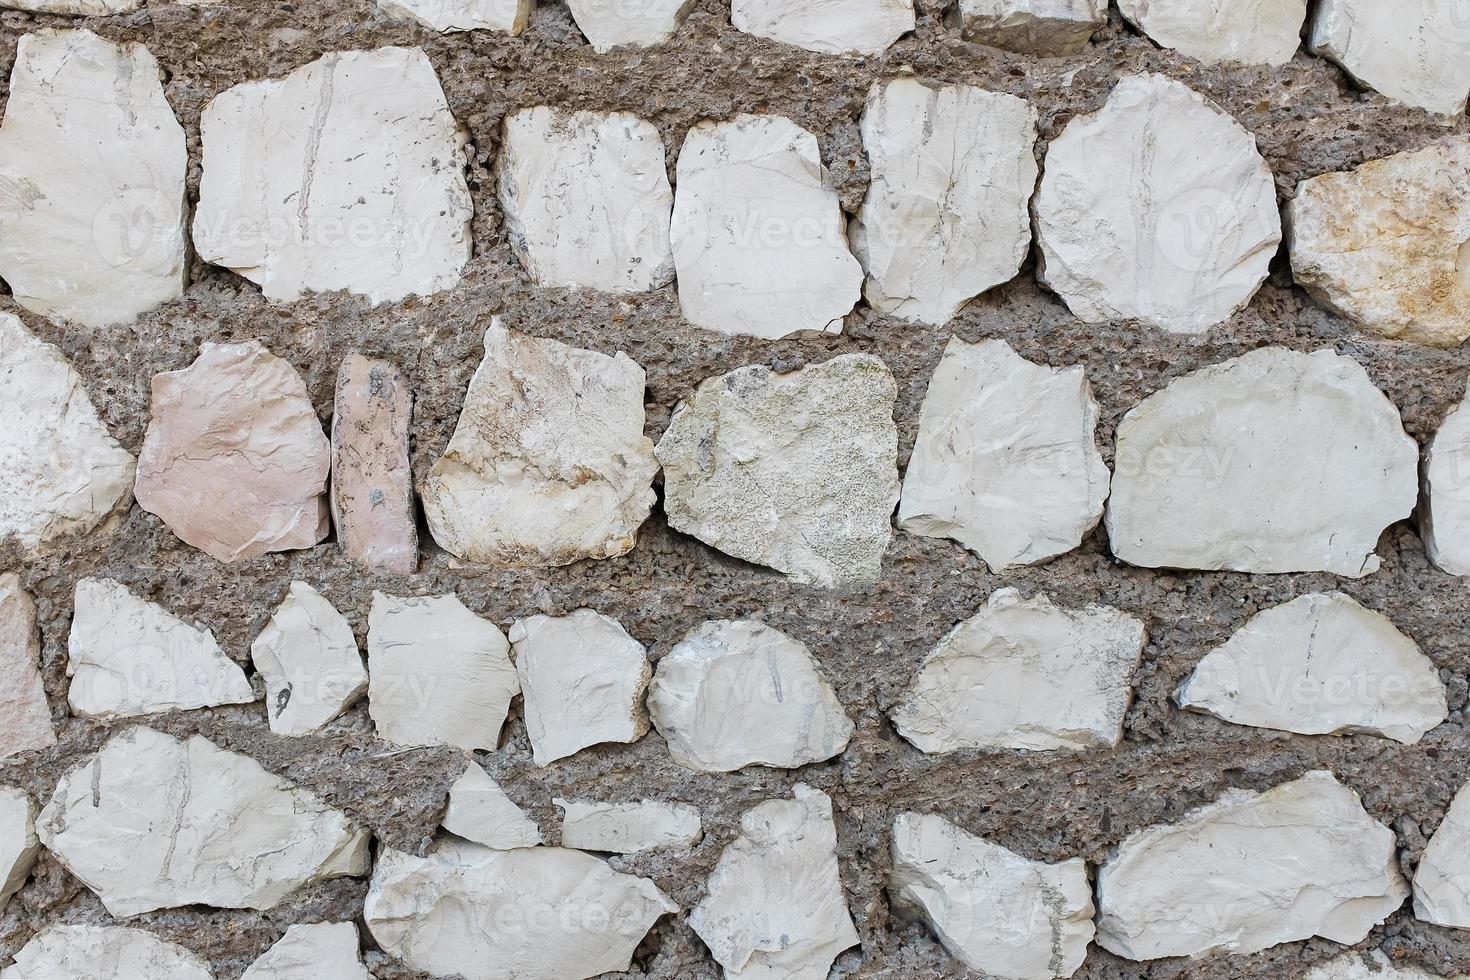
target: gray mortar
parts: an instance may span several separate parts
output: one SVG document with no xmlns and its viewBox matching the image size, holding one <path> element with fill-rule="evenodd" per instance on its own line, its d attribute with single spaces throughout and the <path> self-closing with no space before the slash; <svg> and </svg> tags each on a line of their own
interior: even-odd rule
<svg viewBox="0 0 1470 980">
<path fill-rule="evenodd" d="M 451 591 L 504 629 L 516 617 L 592 607 L 618 619 L 658 657 L 703 619 L 756 616 L 810 644 L 859 726 L 842 758 L 793 772 L 758 769 L 714 777 L 674 766 L 656 732 L 635 745 L 600 747 L 536 770 L 518 715 L 487 768 L 557 841 L 555 795 L 678 800 L 701 808 L 708 835 L 692 852 L 613 859 L 616 866 L 650 876 L 687 911 L 746 809 L 802 780 L 830 792 L 836 805 L 843 880 L 863 945 L 838 959 L 838 976 L 900 978 L 968 976 L 921 927 L 895 916 L 884 892 L 890 820 L 906 808 L 936 813 L 1032 858 L 1101 860 L 1131 831 L 1174 818 L 1232 786 L 1260 789 L 1324 766 L 1361 794 L 1368 811 L 1397 831 L 1407 874 L 1470 770 L 1466 716 L 1470 615 L 1466 583 L 1430 568 L 1411 524 L 1393 526 L 1382 539 L 1383 570 L 1360 582 L 1319 574 L 1272 576 L 1154 572 L 1117 565 L 1100 530 L 1069 556 L 997 577 L 955 543 L 895 534 L 878 587 L 844 594 L 797 586 L 670 531 L 657 509 L 629 557 L 545 571 L 464 569 L 424 537 L 421 572 L 407 577 L 367 574 L 346 563 L 333 545 L 225 566 L 188 547 L 135 505 L 117 533 L 23 566 L 16 551 L 0 551 L 0 567 L 19 567 L 40 608 L 45 681 L 61 743 L 0 772 L 44 801 L 57 779 L 120 727 L 66 717 L 65 663 L 72 588 L 79 577 L 104 574 L 213 631 L 227 653 L 248 667 L 248 646 L 296 578 L 317 586 L 364 636 L 372 590 L 426 595 Z M 413 463 L 421 477 L 446 444 L 493 311 L 521 330 L 607 353 L 622 349 L 648 370 L 648 433 L 657 439 L 678 399 L 705 378 L 751 362 L 789 369 L 851 350 L 880 355 L 899 379 L 900 465 L 907 464 L 924 389 L 947 337 L 1004 337 L 1025 357 L 1057 365 L 1085 363 L 1099 406 L 1105 456 L 1121 414 L 1178 375 L 1270 343 L 1305 351 L 1330 346 L 1359 360 L 1402 411 L 1408 431 L 1423 442 L 1462 396 L 1470 355 L 1359 336 L 1292 286 L 1284 263 L 1243 313 L 1201 338 L 1174 337 L 1136 324 L 1082 325 L 1025 270 L 942 329 L 908 326 L 858 310 L 844 334 L 770 342 L 710 335 L 683 323 L 672 287 L 629 300 L 531 286 L 507 249 L 490 173 L 502 115 L 521 106 L 630 110 L 660 127 L 672 163 L 691 124 L 744 111 L 783 113 L 817 134 L 846 209 L 856 209 L 868 178 L 857 126 L 868 85 L 905 67 L 935 82 L 965 82 L 1026 97 L 1038 107 L 1044 142 L 1074 115 L 1098 109 L 1120 72 L 1160 70 L 1214 99 L 1255 134 L 1286 198 L 1299 179 L 1423 145 L 1466 128 L 1352 89 L 1340 69 L 1302 53 L 1284 68 L 1204 67 L 1161 50 L 1114 18 L 1085 55 L 1046 62 L 965 43 L 943 27 L 938 4 L 920 0 L 919 28 L 878 59 L 814 55 L 734 32 L 724 4 L 703 0 L 672 42 L 658 49 L 595 55 L 560 4 L 548 1 L 518 40 L 483 32 L 443 36 L 378 14 L 370 0 L 229 0 L 210 9 L 163 6 L 85 23 L 108 38 L 144 42 L 170 75 L 165 90 L 189 137 L 191 198 L 198 197 L 200 109 L 226 86 L 290 71 L 328 51 L 394 44 L 423 46 L 472 142 L 475 256 L 456 290 L 377 309 L 341 293 L 274 307 L 237 275 L 195 262 L 187 295 L 126 328 L 93 331 L 22 318 L 71 358 L 110 429 L 136 454 L 146 424 L 150 375 L 188 365 L 201 341 L 258 338 L 300 370 L 325 423 L 339 359 L 353 347 L 397 361 L 415 389 Z M 1069 603 L 1109 602 L 1145 619 L 1150 635 L 1124 742 L 1116 751 L 1081 754 L 987 752 L 928 758 L 898 738 L 884 718 L 928 648 L 1004 584 Z M 1372 737 L 1283 737 L 1176 711 L 1167 698 L 1200 658 L 1258 610 L 1307 592 L 1334 588 L 1387 615 L 1432 657 L 1449 686 L 1452 718 L 1414 748 Z M 463 761 L 453 750 L 399 750 L 373 739 L 364 704 L 324 734 L 293 740 L 272 735 L 260 705 L 159 716 L 149 724 L 176 734 L 198 732 L 325 796 L 394 848 L 427 846 Z M 366 884 L 349 879 L 304 890 L 266 914 L 187 907 L 130 920 L 203 955 L 223 977 L 235 977 L 294 922 L 359 918 Z M 1078 978 L 1292 978 L 1340 949 L 1319 939 L 1248 956 L 1131 964 L 1094 947 Z M 48 922 L 108 922 L 99 902 L 48 855 L 0 921 L 0 963 Z M 1428 927 L 1401 910 L 1362 943 L 1439 973 L 1470 971 L 1470 933 Z M 681 918 L 668 917 L 639 948 L 631 977 L 716 978 L 720 971 Z M 0 13 L 6 77 L 19 34 L 79 20 Z M 413 976 L 373 951 L 368 964 L 383 980 Z"/>
</svg>

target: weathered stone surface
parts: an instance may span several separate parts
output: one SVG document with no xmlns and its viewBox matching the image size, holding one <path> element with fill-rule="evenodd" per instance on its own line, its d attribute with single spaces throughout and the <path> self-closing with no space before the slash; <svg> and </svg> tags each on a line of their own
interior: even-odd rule
<svg viewBox="0 0 1470 980">
<path fill-rule="evenodd" d="M 1035 154 L 1037 111 L 1022 99 L 969 86 L 932 87 L 910 77 L 877 83 L 870 92 L 862 123 L 863 141 L 872 172 L 867 197 L 850 230 L 853 251 L 866 269 L 865 296 L 873 309 L 906 320 L 943 325 L 976 295 L 1015 276 L 1030 247 L 1031 233 L 1028 205 L 1039 175 Z"/>
<path fill-rule="evenodd" d="M 515 652 L 515 664 L 524 701 L 523 714 L 536 765 L 543 766 L 596 744 L 611 742 L 632 743 L 648 732 L 649 724 L 642 702 L 652 674 L 644 646 L 629 635 L 617 621 L 585 608 L 563 617 L 534 616 L 514 622 L 508 635 Z"/>
<path fill-rule="evenodd" d="M 4 0 L 0 8 L 14 9 L 45 13 L 80 16 L 104 16 L 131 12 L 143 7 L 145 0 Z"/>
<path fill-rule="evenodd" d="M 1325 771 L 1316 771 L 1262 793 L 1231 789 L 1214 802 L 1189 813 L 1178 824 L 1149 827 L 1130 835 L 1098 873 L 1098 944 L 1132 961 L 1198 955 L 1218 950 L 1242 955 L 1314 936 L 1354 945 L 1401 905 L 1409 890 L 1398 869 L 1394 833 L 1365 812 L 1357 795 Z"/>
<path fill-rule="evenodd" d="M 367 568 L 400 574 L 412 573 L 416 569 L 418 542 L 409 443 L 413 396 L 403 373 L 391 363 L 352 352 L 344 358 L 337 377 L 331 433 L 332 458 L 329 503 L 338 541 L 347 556 Z"/>
<path fill-rule="evenodd" d="M 568 980 L 627 970 L 635 948 L 659 916 L 678 910 L 650 880 L 614 872 L 606 863 L 582 852 L 554 847 L 500 851 L 448 840 L 425 858 L 389 849 L 381 851 L 363 912 L 368 928 L 383 949 L 411 967 L 437 976 L 460 975 L 467 980 Z"/>
<path fill-rule="evenodd" d="M 1327 349 L 1308 354 L 1277 348 L 1263 348 L 1179 378 L 1132 409 L 1118 425 L 1111 495 L 1105 519 L 1113 554 L 1132 565 L 1272 573 L 1322 570 L 1357 579 L 1378 570 L 1381 561 L 1373 551 L 1383 529 L 1411 513 L 1417 496 L 1417 445 L 1404 431 L 1399 413 L 1356 361 Z"/>
<path fill-rule="evenodd" d="M 506 850 L 537 846 L 543 841 L 538 827 L 504 792 L 478 763 L 471 761 L 463 774 L 451 787 L 448 806 L 442 824 L 444 829 L 462 838 L 493 849 Z"/>
<path fill-rule="evenodd" d="M 842 55 L 878 55 L 916 26 L 912 0 L 773 0 L 733 0 L 731 18 L 734 27 L 747 33 L 820 53 Z"/>
<path fill-rule="evenodd" d="M 952 954 L 981 975 L 1020 980 L 1054 980 L 1071 976 L 1082 965 L 1094 933 L 1092 894 L 1085 861 L 1077 857 L 1055 865 L 1032 860 L 964 831 L 938 816 L 903 813 L 893 823 L 891 892 L 896 904 L 920 914 Z"/>
<path fill-rule="evenodd" d="M 284 936 L 246 970 L 240 980 L 374 980 L 362 964 L 357 927 L 351 922 L 323 923 L 290 925 Z"/>
<path fill-rule="evenodd" d="M 651 485 L 658 468 L 651 441 L 644 434 L 645 371 L 620 352 L 613 357 L 510 331 L 495 318 L 484 336 L 485 356 L 470 383 L 453 437 L 421 488 L 426 518 L 435 541 L 463 560 L 507 567 L 559 566 L 587 558 L 612 558 L 630 552 L 656 498 Z"/>
<path fill-rule="evenodd" d="M 993 571 L 1040 562 L 1075 549 L 1101 518 L 1111 476 L 1094 440 L 1098 413 L 1083 367 L 1053 368 L 1023 360 L 1001 339 L 972 344 L 951 337 L 925 395 L 916 443 L 906 471 L 898 513 L 899 528 L 923 536 L 953 538 L 983 558 Z"/>
<path fill-rule="evenodd" d="M 1041 255 L 1037 277 L 1061 296 L 1074 315 L 1090 323 L 1130 317 L 1172 333 L 1197 334 L 1225 321 L 1246 305 L 1265 277 L 1282 235 L 1272 175 L 1257 149 L 1254 137 L 1230 117 L 1182 84 L 1158 74 L 1124 75 L 1100 112 L 1074 118 L 1051 143 L 1034 208 Z"/>
<path fill-rule="evenodd" d="M 186 279 L 184 224 L 187 154 L 184 134 L 163 94 L 158 63 L 142 44 L 115 45 L 86 30 L 42 30 L 19 38 L 0 140 L 0 272 L 20 306 L 45 316 L 98 327 L 125 322 L 182 294 Z"/>
<path fill-rule="evenodd" d="M 79 579 L 74 592 L 74 611 L 68 642 L 68 701 L 73 712 L 88 717 L 114 718 L 255 701 L 255 694 L 241 667 L 223 653 L 210 630 L 190 625 L 154 603 L 143 600 L 112 579 Z"/>
<path fill-rule="evenodd" d="M 0 786 L 0 914 L 4 911 L 10 900 L 25 883 L 40 853 L 41 846 L 35 830 L 36 804 L 23 790 L 9 786 Z"/>
<path fill-rule="evenodd" d="M 1372 0 L 1322 0 L 1318 3 L 1307 43 L 1311 52 L 1340 64 L 1357 83 L 1396 100 L 1444 114 L 1463 112 L 1470 87 L 1470 7 L 1465 0 L 1422 0 L 1416 3 L 1386 4 Z"/>
<path fill-rule="evenodd" d="M 1361 951 L 1348 951 L 1334 959 L 1314 968 L 1304 975 L 1300 980 L 1468 980 L 1464 974 L 1446 979 L 1411 965 L 1395 965 L 1380 948 L 1370 952 L 1366 961 Z"/>
<path fill-rule="evenodd" d="M 42 842 L 73 874 L 97 894 L 113 917 L 127 917 L 156 909 L 198 904 L 226 908 L 271 909 L 297 888 L 320 880 L 365 874 L 369 867 L 368 832 L 353 827 L 343 813 L 326 805 L 318 797 L 267 771 L 250 757 L 227 751 L 196 734 L 185 742 L 140 726 L 114 736 L 84 765 L 63 776 L 37 824 Z"/>
<path fill-rule="evenodd" d="M 1447 694 L 1434 663 L 1383 615 L 1363 607 L 1347 595 L 1335 593 L 1307 595 L 1257 614 L 1222 646 L 1208 653 L 1175 695 L 1179 705 L 1239 724 L 1312 735 L 1363 733 L 1381 735 L 1411 745 L 1448 718 Z"/>
<path fill-rule="evenodd" d="M 1291 61 L 1298 46 L 1307 10 L 1306 0 L 1173 0 L 1167 3 L 1154 3 L 1149 0 L 1119 0 L 1119 9 L 1125 18 L 1161 46 L 1207 63 L 1238 62 L 1276 66 Z"/>
<path fill-rule="evenodd" d="M 597 53 L 606 53 L 619 46 L 649 47 L 664 43 L 673 37 L 694 4 L 694 0 L 652 0 L 631 4 L 624 0 L 566 0 L 574 21 Z"/>
<path fill-rule="evenodd" d="M 89 533 L 124 513 L 130 504 L 135 465 L 133 457 L 112 437 L 96 412 L 79 376 L 56 347 L 38 340 L 14 314 L 0 312 L 0 539 L 13 539 L 30 553 L 53 545 L 65 537 Z"/>
<path fill-rule="evenodd" d="M 56 743 L 49 707 L 39 667 L 40 641 L 34 600 L 22 589 L 18 573 L 0 574 L 0 759 L 49 747 Z"/>
<path fill-rule="evenodd" d="M 861 296 L 862 268 L 847 248 L 845 220 L 813 134 L 781 116 L 740 115 L 726 122 L 703 121 L 689 132 L 679 155 L 672 233 L 680 302 L 685 318 L 700 328 L 773 340 L 804 330 L 840 333 L 843 319 Z"/>
<path fill-rule="evenodd" d="M 837 955 L 859 943 L 839 877 L 831 800 L 822 792 L 797 783 L 793 799 L 769 800 L 742 815 L 740 836 L 725 848 L 709 879 L 707 895 L 688 916 L 688 924 L 708 947 L 728 980 L 823 980 Z"/>
<path fill-rule="evenodd" d="M 187 368 L 153 376 L 150 419 L 138 465 L 135 494 L 142 509 L 159 516 L 179 538 L 222 562 L 235 562 L 270 552 L 312 547 L 330 533 L 330 522 L 325 494 L 330 467 L 330 445 L 297 370 L 256 341 L 239 344 L 202 343 L 197 359 Z"/>
<path fill-rule="evenodd" d="M 563 811 L 562 846 L 586 850 L 626 854 L 661 848 L 693 846 L 703 836 L 699 811 L 692 807 L 651 800 L 622 803 L 608 803 L 593 801 L 571 801 L 558 798 L 552 802 Z"/>
<path fill-rule="evenodd" d="M 1054 57 L 1079 53 L 1085 49 L 1094 32 L 1106 23 L 1108 0 L 960 0 L 955 16 L 967 39 L 995 47 L 1045 57 Z"/>
<path fill-rule="evenodd" d="M 1360 327 L 1391 337 L 1451 348 L 1470 336 L 1470 289 L 1461 248 L 1470 235 L 1470 139 L 1451 138 L 1416 152 L 1403 153 L 1367 163 L 1353 171 L 1321 175 L 1301 182 L 1285 211 L 1293 278 L 1320 302 Z"/>
<path fill-rule="evenodd" d="M 502 32 L 513 36 L 518 35 L 524 30 L 534 5 L 534 0 L 377 0 L 378 7 L 391 15 L 412 20 L 441 33 L 460 32 L 481 29 Z"/>
<path fill-rule="evenodd" d="M 670 525 L 738 558 L 772 567 L 798 582 L 834 587 L 869 585 L 880 578 L 882 557 L 892 533 L 891 517 L 898 498 L 897 431 L 892 416 L 897 387 L 888 366 L 870 354 L 847 354 L 782 375 L 764 366 L 748 366 L 705 381 L 676 410 L 655 452 L 665 471 L 665 509 Z"/>
<path fill-rule="evenodd" d="M 1466 398 L 1446 418 L 1427 447 L 1423 471 L 1423 493 L 1419 513 L 1420 531 L 1428 558 L 1438 568 L 1451 574 L 1462 576 L 1470 575 L 1470 388 Z"/>
<path fill-rule="evenodd" d="M 1444 819 L 1432 836 L 1422 855 L 1413 881 L 1414 907 L 1416 918 L 1447 927 L 1470 928 L 1470 787 L 1461 789 L 1452 802 Z"/>
<path fill-rule="evenodd" d="M 331 602 L 305 582 L 295 581 L 290 584 L 289 593 L 250 648 L 252 659 L 267 687 L 267 717 L 272 731 L 282 735 L 299 736 L 314 732 L 339 716 L 366 692 L 369 680 L 350 625 Z"/>
<path fill-rule="evenodd" d="M 47 927 L 32 937 L 16 955 L 14 964 L 0 971 L 0 978 L 19 980 L 119 980 L 126 977 L 154 980 L 214 980 L 214 976 L 201 959 L 185 947 L 164 941 L 143 930 L 121 926 L 74 925 L 56 924 Z"/>
<path fill-rule="evenodd" d="M 728 772 L 755 765 L 792 769 L 841 754 L 854 732 L 853 724 L 809 649 L 802 643 L 757 621 L 710 621 L 697 628 L 660 659 L 647 699 L 653 723 L 667 742 L 671 754 L 678 764 L 697 771 Z"/>
<path fill-rule="evenodd" d="M 465 137 L 449 111 L 432 65 L 420 49 L 390 47 L 367 51 L 333 52 L 278 79 L 247 82 L 222 91 L 206 107 L 202 115 L 203 173 L 192 238 L 201 259 L 231 269 L 259 285 L 267 299 L 289 301 L 308 293 L 344 290 L 365 296 L 373 304 L 444 291 L 456 285 L 470 253 L 472 204 L 465 179 Z"/>
<path fill-rule="evenodd" d="M 901 735 L 925 752 L 942 753 L 963 749 L 1086 750 L 1116 746 L 1122 739 L 1124 717 L 1132 697 L 1132 675 L 1139 663 L 1145 642 L 1144 623 L 1118 610 L 1098 604 L 1075 610 L 1056 607 L 1045 594 L 1023 601 L 1015 588 L 994 592 L 983 611 L 954 628 L 928 656 L 906 693 L 889 714 Z"/>
<path fill-rule="evenodd" d="M 617 293 L 635 293 L 668 285 L 674 274 L 670 229 L 673 193 L 668 180 L 663 143 L 656 126 L 629 113 L 568 112 L 544 105 L 509 113 L 502 123 L 502 143 L 496 163 L 499 198 L 505 215 L 506 233 L 518 259 L 538 285 L 594 289 Z"/>
<path fill-rule="evenodd" d="M 468 750 L 495 750 L 511 699 L 519 692 L 519 684 L 508 654 L 510 645 L 497 627 L 466 609 L 457 596 L 399 598 L 374 591 L 368 632 L 369 712 L 380 738 L 402 745 L 419 746 L 446 744 Z"/>
</svg>

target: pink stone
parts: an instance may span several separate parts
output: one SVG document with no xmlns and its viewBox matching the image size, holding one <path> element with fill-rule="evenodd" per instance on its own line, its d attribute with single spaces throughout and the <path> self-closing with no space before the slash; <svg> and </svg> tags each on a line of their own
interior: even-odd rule
<svg viewBox="0 0 1470 980">
<path fill-rule="evenodd" d="M 352 352 L 344 358 L 337 380 L 331 436 L 332 454 L 331 510 L 340 545 L 347 556 L 365 567 L 406 574 L 416 569 L 417 539 L 409 448 L 409 432 L 413 397 L 403 373 L 391 363 Z"/>
<path fill-rule="evenodd" d="M 18 574 L 0 575 L 0 759 L 57 744 L 39 667 L 39 639 L 34 601 L 21 589 Z"/>
</svg>

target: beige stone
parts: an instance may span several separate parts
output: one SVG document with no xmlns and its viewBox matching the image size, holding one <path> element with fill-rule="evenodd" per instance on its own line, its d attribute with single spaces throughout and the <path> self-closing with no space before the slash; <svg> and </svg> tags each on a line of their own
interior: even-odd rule
<svg viewBox="0 0 1470 980">
<path fill-rule="evenodd" d="M 1084 50 L 1093 34 L 1106 23 L 1108 0 L 960 0 L 955 17 L 966 38 L 972 41 L 1003 49 L 1045 57 L 1053 57 L 1076 54 Z"/>
<path fill-rule="evenodd" d="M 448 804 L 442 824 L 444 830 L 480 845 L 499 850 L 533 847 L 542 843 L 542 835 L 536 824 L 504 792 L 477 762 L 471 761 L 459 779 L 451 786 Z"/>
<path fill-rule="evenodd" d="M 378 7 L 391 15 L 412 20 L 441 33 L 449 33 L 476 30 L 489 30 L 516 36 L 524 30 L 536 0 L 377 0 Z"/>
<path fill-rule="evenodd" d="M 14 964 L 0 971 L 0 977 L 9 980 L 122 980 L 128 978 L 155 980 L 216 980 L 204 961 L 185 947 L 164 941 L 141 929 L 111 925 L 107 926 L 52 924 L 34 935 L 16 955 Z"/>
<path fill-rule="evenodd" d="M 39 667 L 40 641 L 34 600 L 22 589 L 18 573 L 0 574 L 0 759 L 49 747 L 57 743 Z"/>
<path fill-rule="evenodd" d="M 287 928 L 286 934 L 248 967 L 240 980 L 374 980 L 362 963 L 357 926 L 353 922 L 323 923 L 293 924 Z"/>
<path fill-rule="evenodd" d="M 694 4 L 694 0 L 640 0 L 636 4 L 625 0 L 566 0 L 578 27 L 597 53 L 606 53 L 619 46 L 648 47 L 659 45 L 672 38 Z"/>
<path fill-rule="evenodd" d="M 733 0 L 731 19 L 736 29 L 758 36 L 825 54 L 842 55 L 878 55 L 916 25 L 912 0 Z"/>
<path fill-rule="evenodd" d="M 367 568 L 399 574 L 413 573 L 417 564 L 418 541 L 409 446 L 413 396 L 404 373 L 390 362 L 352 352 L 344 358 L 337 377 L 331 432 L 332 458 L 330 508 L 338 542 L 347 556 Z"/>
<path fill-rule="evenodd" d="M 4 912 L 10 900 L 25 884 L 41 852 L 41 845 L 34 826 L 38 810 L 34 801 L 21 789 L 10 786 L 0 786 L 0 913 Z"/>
<path fill-rule="evenodd" d="M 702 837 L 702 825 L 699 811 L 692 807 L 653 800 L 643 800 L 625 803 L 556 799 L 552 802 L 563 811 L 562 846 L 592 851 L 628 854 L 654 849 L 691 846 Z"/>
<path fill-rule="evenodd" d="M 299 737 L 317 731 L 351 707 L 368 689 L 368 677 L 350 624 L 323 595 L 302 581 L 292 582 L 288 595 L 251 646 L 252 659 L 267 687 L 267 717 L 273 733 Z"/>
<path fill-rule="evenodd" d="M 1431 837 L 1422 854 L 1413 881 L 1415 917 L 1424 921 L 1451 928 L 1470 929 L 1470 787 L 1462 787 L 1450 804 L 1444 818 Z"/>
<path fill-rule="evenodd" d="M 1414 0 L 1410 2 L 1387 3 L 1382 0 L 1318 0 L 1307 44 L 1313 53 L 1336 62 L 1360 85 L 1379 91 L 1390 98 L 1442 114 L 1463 113 L 1470 88 L 1470 0 Z"/>
<path fill-rule="evenodd" d="M 1307 0 L 1168 0 L 1161 2 L 1146 0 L 1119 0 L 1119 8 L 1124 17 L 1159 45 L 1207 63 L 1234 62 L 1275 66 L 1289 63 L 1297 49 L 1307 11 Z"/>
<path fill-rule="evenodd" d="M 1470 392 L 1448 415 L 1426 448 L 1423 466 L 1423 489 L 1419 511 L 1419 523 L 1427 557 L 1439 569 L 1452 575 L 1470 576 Z"/>
</svg>

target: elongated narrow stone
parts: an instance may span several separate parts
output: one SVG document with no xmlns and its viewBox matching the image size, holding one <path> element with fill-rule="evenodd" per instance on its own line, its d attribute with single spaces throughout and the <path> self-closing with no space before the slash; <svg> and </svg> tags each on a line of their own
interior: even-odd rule
<svg viewBox="0 0 1470 980">
<path fill-rule="evenodd" d="M 487 847 L 502 850 L 537 846 L 542 842 L 542 835 L 536 824 L 506 794 L 478 763 L 471 761 L 462 775 L 451 787 L 447 809 L 442 823 L 443 829 L 462 838 Z"/>
<path fill-rule="evenodd" d="M 851 0 L 839 5 L 812 3 L 807 0 L 734 0 L 731 15 L 733 26 L 740 31 L 825 54 L 846 55 L 878 55 L 916 25 L 912 0 Z"/>
<path fill-rule="evenodd" d="M 41 852 L 41 845 L 34 826 L 39 807 L 22 789 L 11 786 L 0 786 L 0 913 L 3 913 L 10 900 L 26 882 Z"/>
<path fill-rule="evenodd" d="M 0 977 L 9 980 L 117 980 L 127 977 L 155 980 L 216 980 L 204 961 L 191 951 L 179 945 L 163 941 L 145 930 L 115 925 L 109 926 L 53 924 L 35 934 L 15 956 L 15 964 L 0 971 Z"/>
<path fill-rule="evenodd" d="M 444 33 L 484 30 L 495 31 L 515 36 L 524 30 L 534 5 L 534 0 L 377 0 L 379 8 L 392 15 L 413 20 L 431 29 Z"/>
<path fill-rule="evenodd" d="M 1396 100 L 1443 114 L 1463 113 L 1470 88 L 1470 15 L 1462 0 L 1420 0 L 1414 3 L 1386 4 L 1372 0 L 1319 0 L 1307 44 L 1313 53 L 1338 63 L 1357 83 Z"/>
<path fill-rule="evenodd" d="M 337 376 L 331 434 L 332 463 L 329 502 L 338 541 L 346 556 L 367 568 L 400 574 L 412 573 L 416 569 L 418 542 L 409 447 L 413 397 L 404 373 L 390 362 L 352 352 L 345 357 Z"/>
<path fill-rule="evenodd" d="M 44 13 L 79 16 L 95 16 L 99 17 L 132 12 L 142 7 L 146 0 L 6 0 L 0 7 Z"/>
<path fill-rule="evenodd" d="M 1106 23 L 1108 0 L 960 0 L 955 14 L 958 24 L 968 40 L 1007 50 L 1045 57 L 1054 57 L 1076 54 L 1085 50 L 1093 34 Z"/>
<path fill-rule="evenodd" d="M 1446 418 L 1427 447 L 1423 469 L 1423 494 L 1419 516 L 1421 533 L 1428 558 L 1438 568 L 1453 575 L 1470 576 L 1470 388 L 1467 396 Z"/>
<path fill-rule="evenodd" d="M 1438 925 L 1462 929 L 1470 928 L 1470 786 L 1460 790 L 1452 801 L 1444 819 L 1431 837 L 1422 855 L 1413 882 L 1415 917 Z"/>
<path fill-rule="evenodd" d="M 240 980 L 374 980 L 363 965 L 357 928 L 353 922 L 322 923 L 295 924 L 288 927 L 285 935 L 248 967 Z"/>
<path fill-rule="evenodd" d="M 568 6 L 578 27 L 597 53 L 606 53 L 619 46 L 648 47 L 659 45 L 671 39 L 694 5 L 694 0 L 648 0 L 632 5 L 623 0 L 568 0 Z"/>
<path fill-rule="evenodd" d="M 22 589 L 18 573 L 0 574 L 0 759 L 49 747 L 57 743 L 39 666 L 40 640 L 34 600 Z"/>
<path fill-rule="evenodd" d="M 563 811 L 562 846 L 594 851 L 629 854 L 654 849 L 693 845 L 702 837 L 700 812 L 692 807 L 649 800 L 626 803 L 609 803 L 576 800 L 572 801 L 557 798 L 552 802 Z"/>
<path fill-rule="evenodd" d="M 1165 3 L 1152 3 L 1148 0 L 1119 0 L 1119 8 L 1124 17 L 1159 45 L 1207 63 L 1234 62 L 1275 66 L 1289 63 L 1297 49 L 1307 11 L 1307 0 L 1175 0 Z"/>
<path fill-rule="evenodd" d="M 316 731 L 339 716 L 367 691 L 368 677 L 350 625 L 328 600 L 305 582 L 292 582 L 288 595 L 251 647 L 252 659 L 267 687 L 267 716 L 272 732 L 297 737 Z"/>
</svg>

